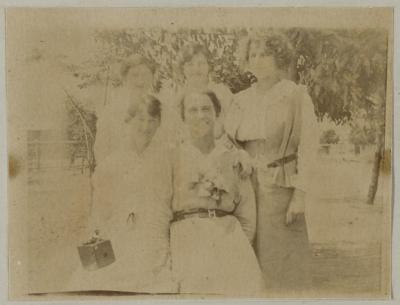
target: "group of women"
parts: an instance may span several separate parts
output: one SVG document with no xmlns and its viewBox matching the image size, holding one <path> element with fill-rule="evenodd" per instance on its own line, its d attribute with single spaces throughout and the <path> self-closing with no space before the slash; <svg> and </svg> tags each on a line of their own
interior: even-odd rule
<svg viewBox="0 0 400 305">
<path fill-rule="evenodd" d="M 246 68 L 256 76 L 258 82 L 234 96 L 225 85 L 212 83 L 209 77 L 210 68 L 209 53 L 203 45 L 195 45 L 182 52 L 181 68 L 185 78 L 185 86 L 168 93 L 154 93 L 152 87 L 155 67 L 139 56 L 124 63 L 121 72 L 124 83 L 98 117 L 95 153 L 97 164 L 94 176 L 94 200 L 88 227 L 90 232 L 99 229 L 101 237 L 111 239 L 117 261 L 106 267 L 80 275 L 80 290 L 111 290 L 146 293 L 177 293 L 262 296 L 271 291 L 302 291 L 311 288 L 310 264 L 311 256 L 304 214 L 305 205 L 310 191 L 308 184 L 309 168 L 317 150 L 318 136 L 314 134 L 316 121 L 311 100 L 305 88 L 288 79 L 293 58 L 292 47 L 283 34 L 271 33 L 260 39 L 248 39 L 246 56 Z"/>
</svg>

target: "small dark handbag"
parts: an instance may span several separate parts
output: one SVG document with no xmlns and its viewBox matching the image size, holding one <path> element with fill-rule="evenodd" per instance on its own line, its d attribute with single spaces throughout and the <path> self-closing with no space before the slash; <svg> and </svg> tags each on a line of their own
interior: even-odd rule
<svg viewBox="0 0 400 305">
<path fill-rule="evenodd" d="M 78 246 L 78 250 L 81 262 L 83 267 L 88 270 L 96 270 L 107 266 L 111 264 L 115 261 L 115 257 L 111 242 L 110 240 L 104 240 L 96 235 L 88 241 Z"/>
</svg>

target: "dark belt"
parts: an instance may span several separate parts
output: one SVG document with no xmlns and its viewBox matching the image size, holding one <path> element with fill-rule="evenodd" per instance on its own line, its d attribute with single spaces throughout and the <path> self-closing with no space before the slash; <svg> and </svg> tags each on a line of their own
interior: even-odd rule
<svg viewBox="0 0 400 305">
<path fill-rule="evenodd" d="M 282 158 L 276 160 L 268 164 L 267 165 L 268 168 L 275 168 L 279 166 L 283 166 L 284 164 L 288 163 L 297 159 L 297 153 L 293 153 L 293 154 L 288 155 Z"/>
<path fill-rule="evenodd" d="M 186 219 L 187 218 L 193 217 L 208 218 L 221 217 L 229 215 L 232 215 L 232 212 L 222 210 L 218 209 L 213 209 L 197 208 L 195 209 L 185 210 L 174 212 L 172 221 L 170 222 L 174 222 Z"/>
<path fill-rule="evenodd" d="M 292 154 L 285 156 L 276 160 L 272 162 L 267 164 L 267 167 L 270 168 L 276 168 L 280 166 L 284 166 L 285 164 L 293 161 L 297 159 L 297 153 L 292 153 Z M 237 143 L 242 147 L 244 147 L 245 143 L 249 141 L 242 141 L 236 140 Z"/>
</svg>

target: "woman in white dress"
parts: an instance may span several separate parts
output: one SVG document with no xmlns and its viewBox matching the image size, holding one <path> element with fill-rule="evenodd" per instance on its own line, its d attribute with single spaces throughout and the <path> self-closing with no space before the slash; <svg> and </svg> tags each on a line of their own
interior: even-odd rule
<svg viewBox="0 0 400 305">
<path fill-rule="evenodd" d="M 96 138 L 94 145 L 94 152 L 97 165 L 113 152 L 123 149 L 127 142 L 128 133 L 124 122 L 127 117 L 127 110 L 133 101 L 134 97 L 138 98 L 144 94 L 153 94 L 153 90 L 154 76 L 156 69 L 155 65 L 143 57 L 138 55 L 133 55 L 122 62 L 120 74 L 121 72 L 122 85 L 112 90 L 105 106 L 97 113 Z"/>
<path fill-rule="evenodd" d="M 128 292 L 153 293 L 173 293 L 177 291 L 171 277 L 169 247 L 169 224 L 172 215 L 170 210 L 171 192 L 171 172 L 170 163 L 166 159 L 166 153 L 161 147 L 162 142 L 157 133 L 161 120 L 161 104 L 154 96 L 146 95 L 133 103 L 127 112 L 126 127 L 130 131 L 129 144 L 123 150 L 110 154 L 96 169 L 94 177 L 94 204 L 88 227 L 88 232 L 92 233 L 99 229 L 101 238 L 111 240 L 116 259 L 114 263 L 94 271 L 88 271 L 81 269 L 71 286 L 78 290 L 108 290 Z"/>
<path fill-rule="evenodd" d="M 215 294 L 231 296 L 238 295 L 252 297 L 263 295 L 264 284 L 256 256 L 251 245 L 256 227 L 256 214 L 254 193 L 249 177 L 241 177 L 239 166 L 241 155 L 234 147 L 228 148 L 225 143 L 218 143 L 214 137 L 214 125 L 221 109 L 218 99 L 212 91 L 202 93 L 192 93 L 185 96 L 181 105 L 181 114 L 190 136 L 179 146 L 175 155 L 174 172 L 173 218 L 170 231 L 171 245 L 171 252 L 174 280 L 179 284 L 179 293 L 206 294 Z"/>
<path fill-rule="evenodd" d="M 318 132 L 317 121 L 311 99 L 307 92 L 306 87 L 299 85 L 288 79 L 290 65 L 294 57 L 291 45 L 285 36 L 271 31 L 262 39 L 251 39 L 248 44 L 246 60 L 250 71 L 256 76 L 258 81 L 251 87 L 236 96 L 225 122 L 225 127 L 228 134 L 251 155 L 255 169 L 253 179 L 257 201 L 257 226 L 256 251 L 268 288 L 277 291 L 306 291 L 311 288 L 311 253 L 304 214 L 306 202 L 310 200 L 312 191 L 310 183 L 312 175 L 310 171 L 314 162 L 318 146 Z"/>
</svg>

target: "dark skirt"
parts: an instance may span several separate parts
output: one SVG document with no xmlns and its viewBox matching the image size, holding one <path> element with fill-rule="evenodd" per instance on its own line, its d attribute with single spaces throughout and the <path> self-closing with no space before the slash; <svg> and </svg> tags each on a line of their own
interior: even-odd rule
<svg viewBox="0 0 400 305">
<path fill-rule="evenodd" d="M 308 238 L 306 222 L 304 215 L 300 216 L 292 225 L 285 225 L 286 213 L 293 195 L 294 188 L 281 187 L 271 184 L 262 177 L 258 177 L 256 190 L 257 196 L 257 233 L 255 246 L 257 255 L 265 280 L 268 289 L 272 291 L 293 292 L 305 292 L 311 288 L 311 260 L 312 256 L 311 249 Z"/>
</svg>

